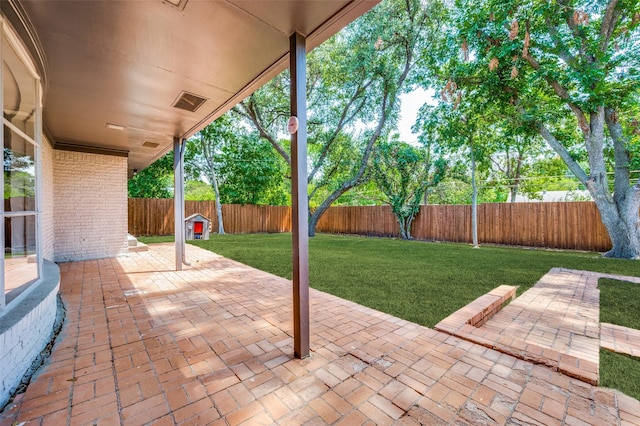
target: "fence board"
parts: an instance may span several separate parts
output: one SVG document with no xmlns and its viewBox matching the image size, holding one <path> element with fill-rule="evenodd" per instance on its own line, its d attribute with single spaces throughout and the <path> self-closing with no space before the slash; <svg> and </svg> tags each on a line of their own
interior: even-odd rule
<svg viewBox="0 0 640 426">
<path fill-rule="evenodd" d="M 276 232 L 289 232 L 291 228 L 291 215 L 290 208 L 285 206 L 222 205 L 225 229 L 227 233 Z M 139 236 L 174 235 L 174 208 L 173 199 L 155 199 L 129 198 L 128 203 L 128 227 L 129 233 Z M 217 216 L 214 201 L 185 201 L 185 215 L 189 216 L 196 213 L 200 213 L 211 220 L 212 232 L 217 232 L 218 228 Z"/>
<path fill-rule="evenodd" d="M 478 238 L 480 243 L 601 251 L 611 249 L 611 243 L 594 202 L 537 202 L 531 203 L 491 203 L 478 205 Z M 398 224 L 389 206 L 339 206 L 329 208 L 317 223 L 317 232 L 344 234 L 355 234 L 384 237 L 396 237 L 400 234 Z M 419 240 L 471 243 L 471 205 L 428 205 L 422 206 L 414 221 L 412 235 Z M 284 206 L 222 205 L 226 233 L 274 233 L 291 231 L 291 208 Z M 174 231 L 174 205 L 172 199 L 141 199 L 131 198 L 128 207 L 128 217 L 129 233 L 136 235 L 172 235 Z M 211 219 L 213 233 L 217 232 L 218 227 L 214 201 L 185 201 L 185 212 L 187 216 L 197 212 Z"/>
</svg>

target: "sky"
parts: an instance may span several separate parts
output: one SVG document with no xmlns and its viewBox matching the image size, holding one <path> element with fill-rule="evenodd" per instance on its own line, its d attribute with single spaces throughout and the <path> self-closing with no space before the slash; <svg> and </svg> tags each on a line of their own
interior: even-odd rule
<svg viewBox="0 0 640 426">
<path fill-rule="evenodd" d="M 411 133 L 411 128 L 414 124 L 420 107 L 425 103 L 429 103 L 434 104 L 433 96 L 433 92 L 419 88 L 412 92 L 405 94 L 400 97 L 401 101 L 401 116 L 398 124 L 398 128 L 400 135 L 400 139 L 405 142 L 412 144 L 417 144 L 417 134 Z"/>
</svg>

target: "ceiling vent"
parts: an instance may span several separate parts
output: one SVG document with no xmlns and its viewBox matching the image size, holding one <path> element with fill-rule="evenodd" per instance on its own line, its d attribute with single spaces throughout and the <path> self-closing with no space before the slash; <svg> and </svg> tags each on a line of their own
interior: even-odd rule
<svg viewBox="0 0 640 426">
<path fill-rule="evenodd" d="M 152 142 L 146 141 L 142 144 L 143 147 L 150 148 L 157 148 L 159 145 L 159 143 Z"/>
<path fill-rule="evenodd" d="M 181 109 L 192 112 L 194 112 L 208 99 L 185 91 L 183 91 L 178 97 L 176 101 L 174 102 L 173 107 Z"/>
</svg>

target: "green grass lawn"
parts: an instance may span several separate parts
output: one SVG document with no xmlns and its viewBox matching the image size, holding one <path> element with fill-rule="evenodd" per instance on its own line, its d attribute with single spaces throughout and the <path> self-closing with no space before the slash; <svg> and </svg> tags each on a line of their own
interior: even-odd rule
<svg viewBox="0 0 640 426">
<path fill-rule="evenodd" d="M 170 242 L 174 242 L 175 240 L 174 236 L 172 235 L 168 235 L 170 236 L 143 236 L 137 237 L 137 240 L 145 244 L 160 243 Z"/>
<path fill-rule="evenodd" d="M 640 284 L 610 279 L 600 279 L 598 284 L 600 291 L 600 321 L 640 330 Z M 604 349 L 600 349 L 600 380 L 602 386 L 613 387 L 620 390 L 628 395 L 640 400 L 640 358 L 614 353 Z"/>
<path fill-rule="evenodd" d="M 453 312 L 499 285 L 518 285 L 520 293 L 532 286 L 552 267 L 561 267 L 640 276 L 640 261 L 604 259 L 597 253 L 569 252 L 484 246 L 478 249 L 462 244 L 430 243 L 389 239 L 330 235 L 322 234 L 310 239 L 310 283 L 312 287 L 419 324 L 431 327 Z M 262 270 L 291 279 L 291 234 L 246 234 L 242 235 L 212 235 L 210 240 L 195 241 L 191 243 Z"/>
<path fill-rule="evenodd" d="M 600 386 L 618 389 L 625 394 L 634 398 L 640 400 L 640 358 L 638 358 L 623 354 L 615 353 L 602 348 L 600 350 Z"/>
<path fill-rule="evenodd" d="M 600 321 L 634 329 L 640 330 L 640 284 L 617 280 L 609 279 L 600 279 L 597 286 L 600 290 Z"/>
</svg>

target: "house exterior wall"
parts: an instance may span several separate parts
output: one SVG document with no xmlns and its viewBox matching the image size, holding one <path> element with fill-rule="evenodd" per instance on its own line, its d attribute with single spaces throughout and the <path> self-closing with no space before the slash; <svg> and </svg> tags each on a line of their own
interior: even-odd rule
<svg viewBox="0 0 640 426">
<path fill-rule="evenodd" d="M 12 392 L 16 389 L 38 355 L 50 340 L 55 320 L 58 313 L 56 300 L 59 287 L 59 273 L 58 268 L 55 264 L 48 262 L 43 265 L 43 275 L 42 280 L 30 293 L 29 298 L 13 305 L 7 312 L 3 312 L 0 321 L 0 377 L 0 408 L 6 403 Z M 43 139 L 41 147 L 42 183 L 42 192 L 41 199 L 42 253 L 43 259 L 53 260 L 54 239 L 53 194 L 53 148 L 47 140 Z"/>
<path fill-rule="evenodd" d="M 42 255 L 44 259 L 53 260 L 54 256 L 54 198 L 53 175 L 53 148 L 47 140 L 43 139 L 41 147 L 42 175 L 42 192 L 41 196 L 42 203 L 40 208 L 41 212 L 42 240 Z"/>
<path fill-rule="evenodd" d="M 0 324 L 0 408 L 4 406 L 9 399 L 13 391 L 17 388 L 25 374 L 31 368 L 32 364 L 52 337 L 55 320 L 59 313 L 57 309 L 57 296 L 60 280 L 59 269 L 54 263 L 45 262 L 43 266 L 43 278 L 31 291 L 28 298 L 19 305 L 3 313 Z"/>
<path fill-rule="evenodd" d="M 59 150 L 53 150 L 53 173 L 54 261 L 58 262 L 112 257 L 128 253 L 127 235 L 127 158 L 123 157 Z"/>
<path fill-rule="evenodd" d="M 34 243 L 29 248 L 37 253 L 39 279 L 30 281 L 28 275 L 7 277 L 0 268 L 0 346 L 0 410 L 4 407 L 23 380 L 33 373 L 46 355 L 46 347 L 53 337 L 54 326 L 62 321 L 63 310 L 59 309 L 58 298 L 60 275 L 58 266 L 53 262 L 111 257 L 127 253 L 127 157 L 56 150 L 43 133 L 40 101 L 44 66 L 34 61 L 42 57 L 33 54 L 39 49 L 30 38 L 21 39 L 21 34 L 31 34 L 23 25 L 26 21 L 20 19 L 20 11 L 13 9 L 15 2 L 2 2 L 0 14 L 0 55 L 5 67 L 0 69 L 0 90 L 20 100 L 19 105 L 27 118 L 23 121 L 12 121 L 12 116 L 5 115 L 2 119 L 5 135 L 16 133 L 14 127 L 26 134 L 3 139 L 7 149 L 7 142 L 24 140 L 24 147 L 16 141 L 16 154 L 35 160 L 36 183 L 34 188 L 37 204 L 30 203 L 28 210 L 0 211 L 5 218 L 30 218 L 31 224 L 36 223 L 35 232 L 14 241 L 18 244 Z M 23 232 L 12 227 L 11 238 L 20 236 Z M 5 292 L 7 279 L 13 285 L 22 284 Z M 12 72 L 14 84 L 10 78 L 2 78 Z M 11 258 L 5 255 L 4 268 Z M 10 11 L 11 23 L 4 14 Z M 34 155 L 31 147 L 39 147 Z M 2 245 L 5 251 L 7 244 L 5 240 Z"/>
<path fill-rule="evenodd" d="M 110 257 L 127 253 L 127 157 L 122 157 L 55 150 L 48 141 L 42 140 L 40 153 L 42 186 L 40 212 L 40 221 L 42 229 L 42 256 L 46 259 L 41 280 L 20 298 L 20 296 L 6 309 L 0 312 L 0 401 L 0 407 L 4 406 L 27 373 L 33 368 L 33 364 L 52 337 L 54 325 L 58 316 L 57 298 L 60 282 L 59 267 L 50 261 L 66 261 Z"/>
</svg>

